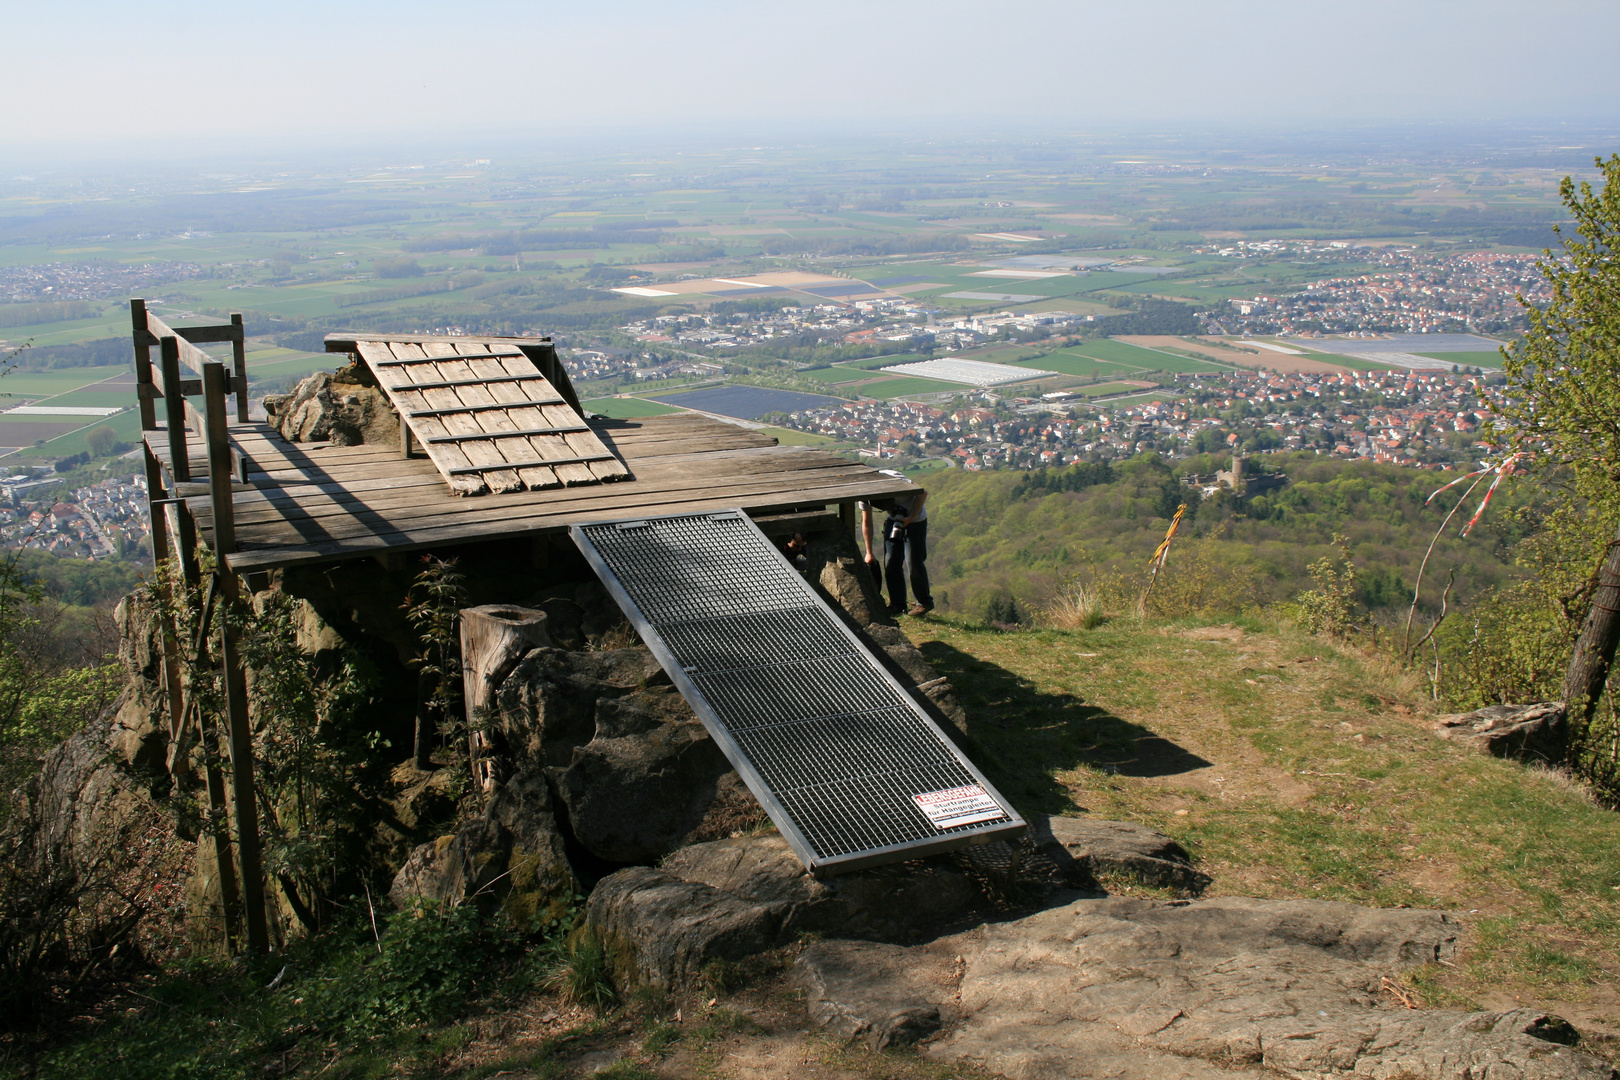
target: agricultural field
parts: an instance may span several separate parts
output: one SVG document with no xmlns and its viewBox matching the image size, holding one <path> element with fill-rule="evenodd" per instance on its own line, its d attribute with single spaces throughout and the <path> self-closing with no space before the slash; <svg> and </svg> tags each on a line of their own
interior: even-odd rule
<svg viewBox="0 0 1620 1080">
<path fill-rule="evenodd" d="M 675 406 L 641 398 L 629 397 L 614 397 L 588 399 L 581 402 L 582 407 L 589 412 L 616 419 L 633 419 L 685 411 Z"/>
<path fill-rule="evenodd" d="M 1424 352 L 1415 354 L 1428 358 L 1436 359 L 1463 366 L 1475 366 L 1488 369 L 1501 367 L 1503 360 L 1501 353 L 1496 351 L 1472 351 L 1468 352 L 1454 352 L 1434 353 Z"/>
<path fill-rule="evenodd" d="M 946 393 L 969 393 L 977 388 L 968 385 L 912 376 L 895 376 L 846 388 L 867 397 L 878 398 L 894 398 Z"/>
</svg>

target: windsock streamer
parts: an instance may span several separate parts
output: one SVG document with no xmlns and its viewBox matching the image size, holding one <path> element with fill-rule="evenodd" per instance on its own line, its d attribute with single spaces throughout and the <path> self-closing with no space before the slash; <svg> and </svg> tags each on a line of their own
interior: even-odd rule
<svg viewBox="0 0 1620 1080">
<path fill-rule="evenodd" d="M 1497 467 L 1496 475 L 1473 516 L 1464 526 L 1460 535 L 1466 536 L 1481 518 L 1498 486 L 1505 477 L 1512 474 L 1516 464 L 1522 454 L 1512 454 Z"/>
<path fill-rule="evenodd" d="M 1161 568 L 1165 565 L 1170 547 L 1177 534 L 1180 522 L 1188 507 L 1187 504 L 1181 504 L 1175 512 L 1165 536 L 1150 560 L 1150 566 L 1156 570 Z"/>
</svg>

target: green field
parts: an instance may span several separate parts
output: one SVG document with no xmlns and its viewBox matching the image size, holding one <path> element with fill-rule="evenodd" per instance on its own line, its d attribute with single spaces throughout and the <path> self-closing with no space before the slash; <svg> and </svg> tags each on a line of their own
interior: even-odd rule
<svg viewBox="0 0 1620 1080">
<path fill-rule="evenodd" d="M 65 393 L 86 386 L 126 373 L 129 369 L 121 367 L 78 367 L 35 372 L 15 372 L 0 379 L 0 392 L 12 395 L 35 396 L 47 396 Z"/>
<path fill-rule="evenodd" d="M 1071 388 L 1075 392 L 1079 393 L 1088 398 L 1093 398 L 1135 391 L 1143 395 L 1159 392 L 1151 388 L 1144 388 L 1124 383 L 1105 383 Z"/>
<path fill-rule="evenodd" d="M 1101 376 L 1117 376 L 1137 371 L 1135 367 L 1078 355 L 1066 350 L 1015 362 L 1015 366 L 1046 370 L 1079 378 L 1091 378 Z"/>
<path fill-rule="evenodd" d="M 799 377 L 833 385 L 852 382 L 871 377 L 870 372 L 858 368 L 835 365 L 831 367 L 801 370 L 796 373 Z"/>
<path fill-rule="evenodd" d="M 962 393 L 970 392 L 973 388 L 962 384 L 945 382 L 918 377 L 900 376 L 880 380 L 860 386 L 857 391 L 865 397 L 885 398 L 953 392 Z"/>
<path fill-rule="evenodd" d="M 637 398 L 596 398 L 580 402 L 586 411 L 617 419 L 631 419 L 686 411 L 673 406 Z"/>
<path fill-rule="evenodd" d="M 771 426 L 761 428 L 761 433 L 776 438 L 779 444 L 785 446 L 819 446 L 837 443 L 835 439 L 815 433 Z"/>
<path fill-rule="evenodd" d="M 1462 366 L 1476 366 L 1484 368 L 1501 368 L 1503 356 L 1497 351 L 1471 351 L 1466 352 L 1432 353 L 1417 353 L 1417 355 L 1439 360 Z"/>
</svg>

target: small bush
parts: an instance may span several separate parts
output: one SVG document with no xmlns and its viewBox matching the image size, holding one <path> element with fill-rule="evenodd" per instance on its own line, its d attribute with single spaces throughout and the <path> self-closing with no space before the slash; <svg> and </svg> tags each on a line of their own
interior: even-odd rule
<svg viewBox="0 0 1620 1080">
<path fill-rule="evenodd" d="M 1340 550 L 1340 559 L 1325 557 L 1310 566 L 1309 572 L 1317 587 L 1300 593 L 1296 599 L 1301 627 L 1311 634 L 1324 634 L 1335 639 L 1345 639 L 1355 630 L 1355 598 L 1357 594 L 1357 576 L 1348 545 L 1348 538 L 1336 533 L 1332 542 Z"/>
<path fill-rule="evenodd" d="M 1011 593 L 1004 590 L 991 596 L 986 605 L 985 621 L 991 625 L 1007 627 L 1019 625 L 1025 621 L 1025 616 Z"/>
</svg>

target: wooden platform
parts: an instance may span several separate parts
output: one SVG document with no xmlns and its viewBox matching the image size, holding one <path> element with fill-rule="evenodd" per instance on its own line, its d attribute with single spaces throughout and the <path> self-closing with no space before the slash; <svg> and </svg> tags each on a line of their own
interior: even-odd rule
<svg viewBox="0 0 1620 1080">
<path fill-rule="evenodd" d="M 228 556 L 229 567 L 238 573 L 560 531 L 571 525 L 636 519 L 644 516 L 735 509 L 757 514 L 915 491 L 912 483 L 816 449 L 781 446 L 758 432 L 696 414 L 681 414 L 626 421 L 589 420 L 593 434 L 628 469 L 629 477 L 616 483 L 492 493 L 470 499 L 452 494 L 436 466 L 425 457 L 402 458 L 394 447 L 288 443 L 265 423 L 230 424 L 230 440 L 249 461 L 246 483 L 233 484 L 236 551 Z M 212 540 L 205 446 L 194 436 L 187 441 L 193 482 L 178 487 L 205 537 Z M 147 431 L 146 443 L 171 477 L 167 431 Z"/>
</svg>

